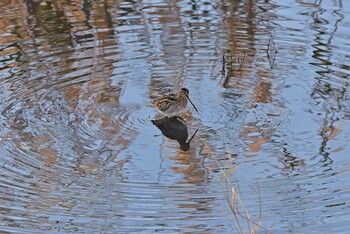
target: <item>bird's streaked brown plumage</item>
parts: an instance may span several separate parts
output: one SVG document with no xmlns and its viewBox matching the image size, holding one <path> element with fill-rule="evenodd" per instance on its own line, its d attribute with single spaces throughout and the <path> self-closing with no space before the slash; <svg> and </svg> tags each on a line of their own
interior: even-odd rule
<svg viewBox="0 0 350 234">
<path fill-rule="evenodd" d="M 170 117 L 172 117 L 180 114 L 183 113 L 187 106 L 188 101 L 191 101 L 190 102 L 196 111 L 198 112 L 197 108 L 196 108 L 192 102 L 189 97 L 189 91 L 187 88 L 183 88 L 179 90 L 179 91 L 176 95 L 174 94 L 170 94 L 162 96 L 160 99 L 152 101 L 154 105 L 158 108 L 159 112 L 165 116 Z"/>
</svg>

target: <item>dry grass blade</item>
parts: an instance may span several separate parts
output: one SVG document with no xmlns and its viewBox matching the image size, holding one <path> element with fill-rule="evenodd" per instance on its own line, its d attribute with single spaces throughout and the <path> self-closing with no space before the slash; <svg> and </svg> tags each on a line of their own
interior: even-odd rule
<svg viewBox="0 0 350 234">
<path fill-rule="evenodd" d="M 255 234 L 261 229 L 262 229 L 268 233 L 270 233 L 270 231 L 263 227 L 262 216 L 262 210 L 260 192 L 259 186 L 257 184 L 258 190 L 257 190 L 259 198 L 259 211 L 258 220 L 254 221 L 248 210 L 245 205 L 243 198 L 242 200 L 243 195 L 238 193 L 240 189 L 239 190 L 239 186 L 234 186 L 231 181 L 230 178 L 234 172 L 238 169 L 240 164 L 234 164 L 233 159 L 231 155 L 230 149 L 227 149 L 227 158 L 229 162 L 229 167 L 227 167 L 227 164 L 221 165 L 219 161 L 214 154 L 214 152 L 210 150 L 210 147 L 208 147 L 210 157 L 215 160 L 222 173 L 218 181 L 224 183 L 224 195 L 233 216 L 234 227 L 238 233 L 242 234 L 246 233 Z M 203 140 L 202 142 L 207 145 Z"/>
</svg>

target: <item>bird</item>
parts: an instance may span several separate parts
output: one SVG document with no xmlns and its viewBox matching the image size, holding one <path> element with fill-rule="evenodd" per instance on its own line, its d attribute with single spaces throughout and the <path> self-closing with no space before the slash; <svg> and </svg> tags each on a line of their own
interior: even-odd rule
<svg viewBox="0 0 350 234">
<path fill-rule="evenodd" d="M 156 100 L 151 101 L 157 108 L 161 114 L 167 117 L 173 117 L 183 113 L 187 106 L 188 102 L 189 101 L 197 112 L 199 111 L 197 109 L 189 97 L 189 90 L 186 88 L 181 88 L 178 92 L 177 94 L 167 94 Z"/>
</svg>

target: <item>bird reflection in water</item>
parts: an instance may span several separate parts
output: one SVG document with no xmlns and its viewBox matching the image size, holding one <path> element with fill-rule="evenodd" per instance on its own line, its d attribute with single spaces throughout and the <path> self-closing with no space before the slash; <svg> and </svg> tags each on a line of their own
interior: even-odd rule
<svg viewBox="0 0 350 234">
<path fill-rule="evenodd" d="M 187 126 L 185 122 L 181 117 L 177 116 L 174 117 L 165 117 L 161 119 L 152 120 L 152 123 L 160 129 L 164 136 L 165 136 L 170 139 L 175 140 L 179 143 L 180 147 L 183 151 L 188 151 L 190 148 L 190 143 L 193 138 L 196 134 L 198 130 L 198 128 L 189 140 L 187 141 L 188 137 L 188 133 Z"/>
</svg>

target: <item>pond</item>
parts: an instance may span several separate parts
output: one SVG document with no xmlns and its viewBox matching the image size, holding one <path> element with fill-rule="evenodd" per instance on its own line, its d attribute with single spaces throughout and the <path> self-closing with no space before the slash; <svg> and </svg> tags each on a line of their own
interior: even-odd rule
<svg viewBox="0 0 350 234">
<path fill-rule="evenodd" d="M 238 1 L 224 0 L 135 1 L 131 0 L 2 0 L 0 7 L 0 233 L 156 233 L 348 233 L 350 226 L 350 145 L 350 97 L 349 93 L 350 71 L 350 2 L 339 0 Z M 177 118 L 167 119 L 159 114 L 152 101 L 167 93 L 175 93 L 183 87 L 187 87 L 198 112 L 189 104 L 183 114 Z"/>
</svg>

